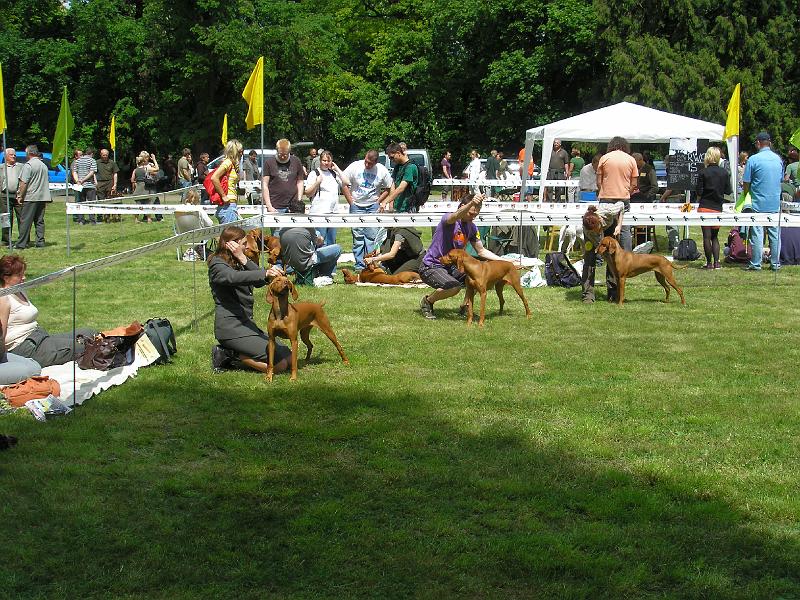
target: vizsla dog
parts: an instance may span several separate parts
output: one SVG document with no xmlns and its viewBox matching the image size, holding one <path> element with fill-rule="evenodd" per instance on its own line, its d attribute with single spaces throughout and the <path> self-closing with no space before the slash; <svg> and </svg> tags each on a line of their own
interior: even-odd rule
<svg viewBox="0 0 800 600">
<path fill-rule="evenodd" d="M 297 380 L 298 346 L 298 334 L 307 348 L 306 362 L 310 359 L 313 347 L 309 337 L 310 330 L 315 326 L 322 330 L 336 347 L 344 363 L 349 365 L 349 361 L 335 335 L 323 307 L 324 303 L 311 303 L 307 302 L 290 304 L 288 297 L 290 293 L 295 301 L 298 297 L 297 291 L 291 281 L 284 274 L 274 278 L 267 289 L 267 301 L 272 304 L 267 326 L 269 336 L 268 351 L 268 371 L 265 377 L 268 381 L 272 381 L 273 375 L 275 344 L 275 335 L 291 341 L 292 359 L 290 381 Z"/>
<path fill-rule="evenodd" d="M 624 301 L 626 279 L 653 270 L 657 280 L 665 290 L 666 294 L 665 302 L 669 302 L 670 286 L 674 287 L 681 299 L 681 303 L 685 305 L 685 299 L 682 290 L 676 283 L 673 273 L 674 267 L 671 262 L 662 256 L 649 254 L 634 254 L 623 249 L 613 237 L 607 236 L 602 239 L 596 253 L 603 255 L 607 262 L 607 266 L 615 277 L 618 283 L 618 304 L 622 305 Z"/>
<path fill-rule="evenodd" d="M 480 261 L 472 257 L 464 249 L 453 249 L 439 260 L 444 265 L 455 264 L 460 271 L 466 273 L 466 292 L 465 297 L 467 308 L 467 325 L 471 325 L 473 318 L 473 300 L 476 289 L 481 297 L 481 308 L 479 326 L 483 327 L 485 319 L 486 294 L 489 287 L 494 286 L 500 303 L 500 314 L 502 314 L 504 305 L 503 288 L 507 283 L 514 288 L 524 304 L 527 318 L 531 318 L 531 313 L 528 303 L 521 286 L 519 273 L 516 266 L 512 262 L 501 260 Z"/>
<path fill-rule="evenodd" d="M 269 264 L 275 265 L 281 252 L 280 239 L 274 236 L 267 236 L 264 238 L 260 229 L 253 229 L 248 232 L 245 241 L 245 245 L 244 254 L 254 262 L 259 263 L 259 258 L 262 248 L 263 242 L 263 251 L 268 254 L 267 259 Z"/>
<path fill-rule="evenodd" d="M 346 283 L 353 284 L 357 282 L 368 283 L 401 284 L 417 282 L 421 281 L 419 274 L 415 272 L 403 272 L 392 275 L 388 274 L 384 270 L 373 263 L 368 263 L 365 267 L 357 276 L 347 269 L 341 269 Z M 365 256 L 365 258 L 376 256 L 378 252 L 373 252 Z"/>
</svg>

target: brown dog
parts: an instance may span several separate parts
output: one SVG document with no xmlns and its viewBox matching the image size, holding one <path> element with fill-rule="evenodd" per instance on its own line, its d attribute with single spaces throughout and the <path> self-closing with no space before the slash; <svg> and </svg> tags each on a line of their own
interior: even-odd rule
<svg viewBox="0 0 800 600">
<path fill-rule="evenodd" d="M 480 261 L 472 257 L 464 249 L 453 249 L 439 260 L 444 265 L 455 264 L 459 271 L 466 273 L 466 290 L 465 299 L 467 307 L 467 325 L 471 325 L 473 318 L 473 300 L 476 289 L 481 297 L 481 308 L 479 326 L 483 327 L 485 319 L 486 294 L 489 287 L 494 286 L 500 303 L 500 314 L 502 314 L 504 305 L 503 288 L 507 283 L 514 288 L 524 304 L 527 318 L 531 318 L 531 313 L 528 303 L 521 286 L 519 273 L 516 266 L 512 262 L 501 260 Z"/>
<path fill-rule="evenodd" d="M 270 265 L 275 265 L 280 255 L 281 249 L 279 238 L 274 236 L 263 237 L 262 233 L 260 229 L 254 229 L 247 232 L 245 240 L 245 245 L 244 254 L 255 263 L 260 264 L 260 255 L 263 246 L 263 252 L 267 254 L 267 260 Z"/>
<path fill-rule="evenodd" d="M 665 290 L 666 294 L 665 302 L 669 302 L 670 286 L 674 287 L 681 299 L 681 303 L 685 305 L 685 299 L 682 290 L 677 284 L 672 271 L 676 268 L 664 256 L 649 254 L 634 254 L 623 249 L 613 237 L 607 236 L 602 239 L 596 253 L 603 255 L 607 262 L 607 266 L 615 277 L 618 283 L 618 304 L 622 305 L 624 301 L 626 279 L 653 270 L 657 280 Z"/>
<path fill-rule="evenodd" d="M 275 336 L 290 340 L 292 353 L 290 382 L 297 379 L 298 346 L 298 334 L 307 348 L 306 362 L 310 359 L 313 347 L 309 337 L 310 331 L 316 325 L 335 345 L 345 365 L 350 363 L 338 341 L 323 308 L 324 303 L 298 303 L 290 304 L 288 299 L 289 293 L 295 300 L 299 297 L 293 283 L 284 274 L 274 278 L 267 289 L 267 301 L 272 304 L 267 326 L 269 336 L 268 351 L 268 371 L 265 377 L 268 381 L 272 381 L 273 375 L 275 344 Z"/>
<path fill-rule="evenodd" d="M 365 263 L 365 267 L 357 276 L 347 269 L 341 269 L 345 279 L 345 283 L 354 284 L 358 282 L 365 283 L 402 284 L 418 282 L 422 280 L 417 272 L 402 272 L 397 274 L 391 275 L 387 273 L 381 268 L 377 266 L 373 262 L 368 264 Z M 378 251 L 373 251 L 365 256 L 366 259 L 377 255 Z"/>
</svg>

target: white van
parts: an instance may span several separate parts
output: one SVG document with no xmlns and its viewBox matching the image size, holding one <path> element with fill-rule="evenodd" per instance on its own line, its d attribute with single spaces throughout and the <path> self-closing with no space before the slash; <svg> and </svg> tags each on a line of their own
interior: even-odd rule
<svg viewBox="0 0 800 600">
<path fill-rule="evenodd" d="M 408 149 L 406 153 L 411 161 L 418 166 L 423 166 L 427 168 L 429 173 L 432 173 L 430 159 L 426 149 Z M 379 152 L 378 162 L 387 167 L 390 173 L 392 173 L 393 169 L 391 162 L 385 152 Z"/>
</svg>

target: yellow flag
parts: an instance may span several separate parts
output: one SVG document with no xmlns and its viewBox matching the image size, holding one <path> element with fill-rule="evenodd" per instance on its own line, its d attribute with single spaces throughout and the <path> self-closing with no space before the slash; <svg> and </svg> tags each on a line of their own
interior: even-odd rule
<svg viewBox="0 0 800 600">
<path fill-rule="evenodd" d="M 223 121 L 221 139 L 223 147 L 226 146 L 228 139 L 228 130 L 227 113 L 225 113 Z"/>
<path fill-rule="evenodd" d="M 0 132 L 4 131 L 7 127 L 6 119 L 5 114 L 5 108 L 3 86 L 2 68 L 2 64 L 0 64 Z"/>
<path fill-rule="evenodd" d="M 116 136 L 115 127 L 115 117 L 116 116 L 112 115 L 109 136 L 109 141 L 112 151 L 116 150 L 115 149 L 115 140 Z"/>
<path fill-rule="evenodd" d="M 259 124 L 263 124 L 264 120 L 264 107 L 263 90 L 264 86 L 263 79 L 263 55 L 259 59 L 247 83 L 242 95 L 248 104 L 248 110 L 246 118 L 247 129 L 251 129 Z"/>
<path fill-rule="evenodd" d="M 741 84 L 737 83 L 730 100 L 727 109 L 727 117 L 726 124 L 723 136 L 726 140 L 733 136 L 738 136 L 740 127 L 740 96 Z"/>
</svg>

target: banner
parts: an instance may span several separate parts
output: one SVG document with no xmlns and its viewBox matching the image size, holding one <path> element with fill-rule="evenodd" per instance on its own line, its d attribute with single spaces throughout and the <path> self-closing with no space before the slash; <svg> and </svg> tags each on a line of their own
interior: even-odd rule
<svg viewBox="0 0 800 600">
<path fill-rule="evenodd" d="M 64 86 L 60 111 L 56 131 L 54 136 L 51 161 L 51 165 L 57 165 L 66 158 L 68 140 L 74 129 L 74 121 L 69 106 L 67 95 L 67 87 Z"/>
<path fill-rule="evenodd" d="M 115 146 L 116 133 L 115 129 L 115 117 L 116 116 L 112 115 L 110 127 L 109 137 L 109 141 L 112 151 L 115 151 L 116 147 Z"/>
<path fill-rule="evenodd" d="M 227 113 L 225 113 L 223 121 L 221 137 L 223 149 L 226 145 L 228 140 L 228 130 Z"/>
<path fill-rule="evenodd" d="M 262 55 L 259 59 L 250 77 L 242 94 L 242 96 L 248 104 L 248 110 L 246 118 L 247 129 L 251 129 L 259 124 L 263 124 L 264 120 L 263 77 L 263 63 L 264 59 Z"/>
<path fill-rule="evenodd" d="M 5 112 L 4 91 L 3 86 L 2 65 L 0 62 L 0 132 L 6 131 L 7 126 Z"/>
<path fill-rule="evenodd" d="M 740 128 L 740 96 L 741 84 L 737 83 L 735 87 L 726 111 L 727 117 L 723 138 L 726 140 L 733 136 L 738 136 Z"/>
</svg>

